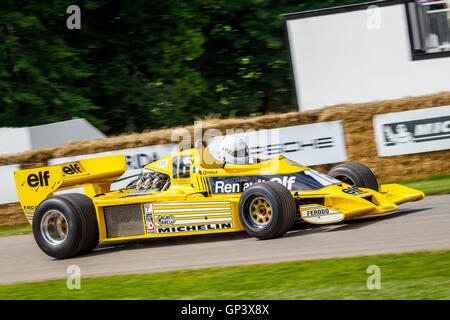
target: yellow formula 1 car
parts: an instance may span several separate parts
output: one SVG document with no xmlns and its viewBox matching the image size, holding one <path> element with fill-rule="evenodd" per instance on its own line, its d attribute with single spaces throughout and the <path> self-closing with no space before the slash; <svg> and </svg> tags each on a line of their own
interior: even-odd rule
<svg viewBox="0 0 450 320">
<path fill-rule="evenodd" d="M 335 223 L 347 218 L 366 215 L 374 215 L 396 210 L 398 204 L 423 199 L 425 193 L 397 184 L 378 185 L 376 178 L 369 168 L 359 163 L 346 163 L 335 167 L 326 175 L 299 164 L 281 155 L 271 159 L 255 159 L 249 156 L 247 146 L 240 141 L 224 139 L 218 152 L 202 145 L 192 149 L 179 152 L 145 166 L 140 176 L 126 188 L 110 192 L 110 184 L 125 173 L 126 165 L 125 156 L 115 156 L 87 159 L 59 165 L 16 171 L 15 182 L 20 202 L 26 216 L 31 223 L 36 243 L 48 255 L 57 258 L 67 258 L 90 252 L 101 242 L 131 239 L 154 238 L 232 232 L 245 230 L 249 235 L 261 239 L 269 239 L 281 236 L 302 221 L 315 224 Z M 55 194 L 54 191 L 84 186 L 84 193 L 71 193 Z"/>
</svg>

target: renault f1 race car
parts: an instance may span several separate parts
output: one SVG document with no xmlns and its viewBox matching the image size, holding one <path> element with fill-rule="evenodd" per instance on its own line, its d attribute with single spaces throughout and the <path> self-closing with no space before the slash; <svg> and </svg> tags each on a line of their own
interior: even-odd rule
<svg viewBox="0 0 450 320">
<path fill-rule="evenodd" d="M 233 232 L 245 230 L 250 236 L 262 239 L 270 239 L 282 236 L 300 222 L 319 224 L 337 223 L 347 218 L 380 214 L 396 210 L 401 203 L 424 199 L 424 193 L 398 184 L 378 185 L 377 179 L 369 168 L 362 164 L 353 162 L 335 166 L 325 175 L 279 155 L 271 159 L 251 158 L 247 145 L 241 139 L 226 136 L 215 151 L 201 142 L 191 149 L 178 152 L 146 165 L 138 178 L 125 188 L 110 192 L 111 183 L 123 175 L 126 170 L 125 156 L 120 155 L 80 160 L 59 165 L 16 171 L 14 177 L 20 202 L 26 216 L 31 224 L 36 244 L 49 256 L 62 259 L 91 252 L 100 242 L 132 239 L 153 238 Z M 72 193 L 54 194 L 55 191 L 84 186 L 84 193 Z"/>
</svg>

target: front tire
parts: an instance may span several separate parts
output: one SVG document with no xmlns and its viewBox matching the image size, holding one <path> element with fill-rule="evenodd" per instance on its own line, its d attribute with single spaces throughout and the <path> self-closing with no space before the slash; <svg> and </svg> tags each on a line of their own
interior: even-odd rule
<svg viewBox="0 0 450 320">
<path fill-rule="evenodd" d="M 37 244 L 43 252 L 52 257 L 59 259 L 69 258 L 92 251 L 97 246 L 99 238 L 98 226 L 95 209 L 91 199 L 82 194 L 72 193 L 74 194 L 68 194 L 53 196 L 43 201 L 37 208 L 33 218 L 32 228 L 34 237 Z"/>
<path fill-rule="evenodd" d="M 259 239 L 270 239 L 282 236 L 293 227 L 296 219 L 296 203 L 289 190 L 282 185 L 276 182 L 261 182 L 251 186 L 244 191 L 239 202 L 239 215 L 241 223 L 248 234 Z"/>
<path fill-rule="evenodd" d="M 349 162 L 333 167 L 328 173 L 328 175 L 353 186 L 367 188 L 378 191 L 378 182 L 373 172 L 366 166 L 360 163 L 356 162 Z"/>
</svg>

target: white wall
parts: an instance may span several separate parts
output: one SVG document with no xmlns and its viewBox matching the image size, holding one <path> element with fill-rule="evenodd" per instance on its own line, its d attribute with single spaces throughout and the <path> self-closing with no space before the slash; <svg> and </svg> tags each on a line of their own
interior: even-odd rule
<svg viewBox="0 0 450 320">
<path fill-rule="evenodd" d="M 84 140 L 91 140 L 105 138 L 106 136 L 84 118 L 80 118 L 69 120 L 29 127 L 32 146 L 32 149 L 36 149 L 60 146 L 66 143 Z"/>
<path fill-rule="evenodd" d="M 105 138 L 105 135 L 86 120 L 82 118 L 80 118 L 37 126 L 16 128 L 0 128 L 0 155 L 4 155 L 20 153 L 36 149 L 60 146 L 68 142 Z"/>
<path fill-rule="evenodd" d="M 20 153 L 28 151 L 32 149 L 31 145 L 31 141 L 28 128 L 0 128 L 0 155 L 13 154 Z"/>
<path fill-rule="evenodd" d="M 18 202 L 18 197 L 14 181 L 14 171 L 20 170 L 20 166 L 16 164 L 13 165 L 1 166 L 0 167 L 1 191 L 0 194 L 0 204 Z"/>
<path fill-rule="evenodd" d="M 310 110 L 343 103 L 358 103 L 429 94 L 450 90 L 450 57 L 412 61 L 405 7 L 403 4 L 379 7 L 379 12 L 363 10 L 296 19 L 287 21 L 288 32 L 298 100 L 300 110 Z M 372 29 L 367 26 L 377 26 L 377 23 L 371 24 L 379 13 L 379 28 Z"/>
</svg>

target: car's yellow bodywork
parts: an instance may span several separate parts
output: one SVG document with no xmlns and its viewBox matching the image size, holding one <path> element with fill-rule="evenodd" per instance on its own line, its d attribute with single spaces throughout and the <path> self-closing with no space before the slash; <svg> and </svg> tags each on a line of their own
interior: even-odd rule
<svg viewBox="0 0 450 320">
<path fill-rule="evenodd" d="M 130 239 L 167 237 L 174 236 L 231 232 L 244 230 L 239 218 L 238 207 L 241 194 L 248 186 L 261 180 L 270 180 L 277 181 L 289 188 L 298 205 L 298 219 L 312 223 L 321 224 L 338 222 L 346 218 L 367 215 L 374 215 L 396 210 L 401 203 L 423 199 L 425 193 L 397 184 L 381 185 L 379 192 L 370 189 L 353 187 L 342 182 L 336 183 L 329 182 L 326 176 L 292 162 L 282 155 L 269 160 L 247 165 L 224 164 L 216 160 L 206 148 L 196 148 L 177 153 L 149 164 L 144 168 L 167 174 L 171 180 L 170 188 L 165 191 L 138 190 L 134 187 L 110 192 L 110 185 L 126 171 L 125 156 L 115 156 L 87 159 L 59 165 L 16 171 L 15 181 L 20 202 L 26 216 L 31 224 L 34 212 L 40 203 L 56 191 L 78 187 L 84 187 L 85 194 L 93 200 L 97 215 L 100 242 Z M 308 179 L 313 178 L 318 181 L 324 181 L 324 187 L 308 190 L 295 190 L 297 186 L 302 186 L 300 176 Z"/>
</svg>

